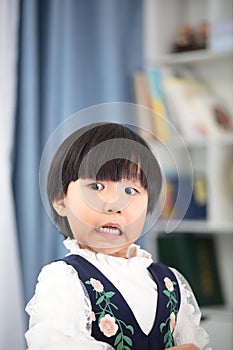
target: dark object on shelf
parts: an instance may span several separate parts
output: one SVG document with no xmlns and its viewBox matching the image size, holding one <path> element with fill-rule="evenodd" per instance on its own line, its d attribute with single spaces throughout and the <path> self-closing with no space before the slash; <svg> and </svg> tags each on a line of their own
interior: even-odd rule
<svg viewBox="0 0 233 350">
<path fill-rule="evenodd" d="M 197 48 L 193 31 L 190 26 L 189 26 L 186 24 L 182 24 L 179 28 L 178 33 L 173 46 L 173 50 L 171 50 L 175 53 L 182 52 L 190 51 L 198 49 Z"/>
<path fill-rule="evenodd" d="M 195 50 L 206 49 L 209 35 L 209 26 L 207 22 L 203 21 L 203 22 L 199 24 L 196 30 L 195 30 L 188 25 L 187 24 L 183 24 L 179 26 L 177 37 L 175 40 L 172 51 L 175 53 L 191 51 Z"/>
<path fill-rule="evenodd" d="M 225 130 L 231 131 L 233 130 L 232 121 L 231 123 L 231 118 L 223 109 L 218 107 L 219 106 L 215 106 L 213 110 L 215 118 L 217 122 L 220 126 L 221 128 Z"/>
<path fill-rule="evenodd" d="M 158 247 L 158 252 L 159 260 L 169 266 L 175 268 L 182 273 L 189 283 L 193 291 L 200 306 L 219 305 L 223 305 L 224 301 L 218 268 L 217 259 L 215 249 L 214 238 L 211 234 L 177 233 L 172 234 L 162 234 L 157 237 Z"/>
<path fill-rule="evenodd" d="M 207 47 L 208 38 L 209 34 L 209 26 L 207 22 L 203 22 L 198 26 L 196 35 L 197 49 L 206 49 Z"/>
</svg>

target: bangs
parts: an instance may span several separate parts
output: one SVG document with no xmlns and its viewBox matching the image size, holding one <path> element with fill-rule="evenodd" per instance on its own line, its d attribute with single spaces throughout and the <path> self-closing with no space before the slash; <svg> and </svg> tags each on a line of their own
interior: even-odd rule
<svg viewBox="0 0 233 350">
<path fill-rule="evenodd" d="M 118 158 L 119 159 L 114 159 L 107 162 L 103 165 L 97 170 L 89 166 L 85 169 L 86 171 L 79 176 L 82 178 L 90 178 L 102 181 L 119 181 L 123 179 L 129 179 L 140 180 L 141 184 L 144 188 L 147 188 L 147 184 L 146 179 L 143 172 L 138 164 L 130 160 Z"/>
<path fill-rule="evenodd" d="M 79 178 L 89 178 L 97 180 L 102 180 L 119 181 L 123 179 L 139 179 L 143 187 L 147 188 L 146 176 L 144 174 L 144 167 L 149 168 L 149 164 L 145 164 L 145 159 L 148 159 L 142 151 L 142 146 L 137 143 L 138 142 L 122 139 L 117 139 L 113 140 L 108 140 L 88 150 L 87 154 L 83 158 L 81 164 L 77 164 L 73 169 L 79 169 L 78 173 L 73 176 Z M 143 164 L 143 167 L 139 166 Z"/>
</svg>

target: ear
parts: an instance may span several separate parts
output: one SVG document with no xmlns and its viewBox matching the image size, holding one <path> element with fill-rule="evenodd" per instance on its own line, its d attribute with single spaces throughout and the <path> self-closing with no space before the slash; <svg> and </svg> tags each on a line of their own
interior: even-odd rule
<svg viewBox="0 0 233 350">
<path fill-rule="evenodd" d="M 58 198 L 53 201 L 53 207 L 55 211 L 56 211 L 58 215 L 63 217 L 67 216 L 66 213 L 66 207 L 64 198 Z"/>
</svg>

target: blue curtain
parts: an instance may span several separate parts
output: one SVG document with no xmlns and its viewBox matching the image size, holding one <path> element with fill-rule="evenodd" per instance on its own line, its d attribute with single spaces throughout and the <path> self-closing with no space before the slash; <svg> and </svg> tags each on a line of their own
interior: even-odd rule
<svg viewBox="0 0 233 350">
<path fill-rule="evenodd" d="M 132 75 L 134 71 L 140 69 L 142 64 L 142 0 L 21 0 L 20 44 L 18 102 L 16 117 L 14 168 L 13 178 L 20 247 L 25 290 L 25 299 L 28 300 L 33 294 L 37 276 L 42 266 L 55 259 L 62 257 L 65 253 L 62 242 L 62 237 L 53 226 L 44 210 L 40 196 L 38 180 L 40 159 L 44 147 L 52 131 L 66 118 L 85 107 L 106 102 L 132 102 Z"/>
</svg>

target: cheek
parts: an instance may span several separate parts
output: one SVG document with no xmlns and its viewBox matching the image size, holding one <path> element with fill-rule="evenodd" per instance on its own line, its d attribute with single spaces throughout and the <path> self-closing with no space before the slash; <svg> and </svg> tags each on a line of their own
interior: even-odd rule
<svg viewBox="0 0 233 350">
<path fill-rule="evenodd" d="M 95 217 L 94 215 L 89 213 L 88 209 L 84 210 L 86 209 L 83 208 L 80 210 L 75 211 L 77 212 L 69 211 L 69 213 L 67 216 L 71 226 L 76 230 L 77 229 L 80 231 L 85 229 L 90 230 L 88 229 L 95 226 Z"/>
<path fill-rule="evenodd" d="M 130 210 L 131 214 L 131 216 L 135 218 L 136 220 L 137 218 L 141 219 L 146 215 L 147 211 L 148 202 L 148 198 L 145 194 L 145 196 L 141 197 L 133 201 L 132 201 Z"/>
<path fill-rule="evenodd" d="M 92 221 L 94 220 L 93 213 L 91 215 L 90 210 L 90 209 L 82 199 L 81 197 L 77 195 L 76 197 L 71 197 L 68 196 L 66 200 L 66 208 L 67 218 L 70 224 L 72 230 L 76 231 L 79 227 L 83 229 L 83 227 L 92 225 Z"/>
<path fill-rule="evenodd" d="M 134 242 L 139 238 L 142 233 L 146 217 L 147 210 L 145 209 L 142 213 L 142 210 L 139 216 L 132 218 L 128 221 L 128 226 L 127 224 L 125 228 L 125 232 L 128 242 L 134 243 L 132 242 Z"/>
<path fill-rule="evenodd" d="M 67 209 L 67 218 L 72 232 L 75 239 L 81 244 L 85 242 L 88 236 L 90 231 L 93 227 L 94 223 L 93 224 L 91 220 L 94 218 L 92 216 L 90 220 L 90 216 L 86 215 L 86 212 L 81 211 L 77 214 L 78 213 L 75 213 L 69 209 Z"/>
<path fill-rule="evenodd" d="M 145 222 L 147 213 L 147 201 L 145 204 L 144 202 L 139 205 L 137 205 L 133 206 L 127 216 L 127 225 L 130 230 L 132 230 L 136 232 L 141 232 Z"/>
</svg>

